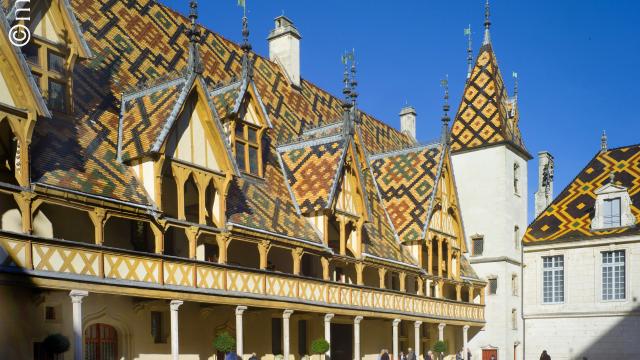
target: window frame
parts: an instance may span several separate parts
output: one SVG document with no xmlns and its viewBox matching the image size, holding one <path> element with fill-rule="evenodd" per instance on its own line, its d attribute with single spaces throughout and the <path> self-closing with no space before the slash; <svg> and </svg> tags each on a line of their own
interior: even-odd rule
<svg viewBox="0 0 640 360">
<path fill-rule="evenodd" d="M 471 239 L 472 247 L 472 251 L 471 255 L 472 257 L 483 256 L 484 250 L 484 236 L 480 235 L 476 236 L 473 236 Z M 476 241 L 480 241 L 482 245 L 481 250 L 478 254 L 476 247 Z"/>
<path fill-rule="evenodd" d="M 514 194 L 518 196 L 520 196 L 520 165 L 518 162 L 514 162 L 513 167 L 513 186 Z"/>
<path fill-rule="evenodd" d="M 263 177 L 262 150 L 262 137 L 264 128 L 254 124 L 241 120 L 236 120 L 234 125 L 233 138 L 234 142 L 233 151 L 238 168 L 243 173 L 258 177 Z M 257 172 L 251 172 L 250 149 L 255 149 L 256 152 Z M 238 155 L 237 153 L 240 146 L 243 152 L 243 165 L 238 160 Z M 249 131 L 250 129 L 254 130 L 256 135 L 255 141 L 251 141 L 249 138 Z M 238 127 L 242 125 L 242 137 L 238 137 Z"/>
<path fill-rule="evenodd" d="M 564 304 L 566 300 L 566 281 L 565 260 L 564 255 L 561 254 L 557 255 L 542 256 L 542 270 L 541 303 L 545 305 Z M 562 300 L 556 300 L 556 293 L 555 289 L 557 288 L 556 281 L 556 273 L 562 271 Z M 546 302 L 545 291 L 545 276 L 547 272 L 549 272 L 551 281 L 550 287 L 551 291 L 551 300 Z M 545 259 L 550 259 L 551 263 L 550 267 L 545 268 Z M 562 266 L 557 266 L 557 260 L 562 259 Z"/>
<path fill-rule="evenodd" d="M 627 270 L 627 253 L 626 249 L 617 249 L 613 250 L 605 250 L 600 252 L 600 302 L 622 302 L 627 301 L 628 297 L 627 284 L 628 277 Z M 612 298 L 605 299 L 605 286 L 604 275 L 605 269 L 610 269 L 614 272 L 611 281 L 613 282 L 611 290 Z M 623 298 L 616 298 L 616 284 L 620 282 L 615 278 L 615 268 L 618 266 L 622 266 L 622 286 Z M 609 254 L 613 256 L 617 253 L 622 253 L 622 262 L 614 262 L 615 256 L 610 263 L 605 263 L 605 254 Z"/>
<path fill-rule="evenodd" d="M 621 197 L 613 197 L 611 198 L 603 199 L 603 215 L 602 213 L 603 228 L 607 229 L 618 228 L 622 226 L 622 201 Z M 617 201 L 617 215 L 614 215 L 613 203 Z M 612 221 L 617 218 L 617 221 Z"/>
<path fill-rule="evenodd" d="M 520 227 L 517 225 L 515 225 L 514 228 L 514 237 L 515 249 L 520 249 L 521 236 L 520 233 Z"/>
<path fill-rule="evenodd" d="M 519 281 L 518 274 L 514 273 L 512 275 L 512 296 L 518 297 L 519 295 Z"/>
<path fill-rule="evenodd" d="M 487 292 L 488 295 L 497 295 L 498 293 L 498 277 L 496 276 L 492 276 L 494 277 L 489 277 L 487 280 L 488 291 Z M 495 284 L 495 292 L 492 292 L 492 289 L 491 285 L 493 281 Z"/>
<path fill-rule="evenodd" d="M 34 35 L 31 40 L 30 46 L 37 46 L 38 63 L 27 60 L 31 72 L 50 110 L 54 112 L 65 114 L 72 112 L 72 103 L 71 98 L 72 94 L 71 67 L 69 56 L 70 52 L 66 46 L 53 43 L 47 40 Z M 49 85 L 50 81 L 63 85 L 64 102 L 63 109 L 56 108 L 52 107 L 49 91 Z M 49 58 L 49 54 L 53 54 L 63 59 L 63 63 L 64 71 L 62 72 L 56 70 L 50 69 Z"/>
</svg>

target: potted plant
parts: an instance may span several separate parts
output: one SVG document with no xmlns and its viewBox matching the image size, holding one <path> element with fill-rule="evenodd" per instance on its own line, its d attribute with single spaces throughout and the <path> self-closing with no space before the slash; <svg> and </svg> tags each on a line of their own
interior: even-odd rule
<svg viewBox="0 0 640 360">
<path fill-rule="evenodd" d="M 323 338 L 319 338 L 312 341 L 311 346 L 311 351 L 315 358 L 314 360 L 317 360 L 327 353 L 326 352 L 330 350 L 330 345 L 328 341 L 327 341 Z"/>
<path fill-rule="evenodd" d="M 435 342 L 432 349 L 435 354 L 438 354 L 439 359 L 443 359 L 444 353 L 448 352 L 447 351 L 447 343 L 444 341 L 440 341 L 440 340 Z"/>
<path fill-rule="evenodd" d="M 70 342 L 68 338 L 61 334 L 58 333 L 49 335 L 44 339 L 43 344 L 44 349 L 48 352 L 56 355 L 64 353 L 68 351 L 70 347 Z"/>
<path fill-rule="evenodd" d="M 235 349 L 236 345 L 235 340 L 227 331 L 223 331 L 218 334 L 214 340 L 213 345 L 216 350 L 225 354 L 225 360 L 236 360 L 237 356 L 235 353 Z"/>
</svg>

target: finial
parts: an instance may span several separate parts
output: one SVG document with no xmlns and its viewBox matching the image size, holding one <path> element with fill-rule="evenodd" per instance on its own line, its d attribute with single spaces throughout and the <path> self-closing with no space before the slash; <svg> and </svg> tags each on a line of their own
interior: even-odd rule
<svg viewBox="0 0 640 360">
<path fill-rule="evenodd" d="M 615 184 L 615 172 L 612 171 L 609 176 L 610 185 L 611 184 Z"/>
<path fill-rule="evenodd" d="M 442 135 L 441 133 L 442 143 L 446 146 L 449 142 L 449 125 L 450 118 L 448 113 L 450 109 L 449 102 L 448 73 L 442 81 L 441 79 L 441 85 L 444 89 L 443 115 L 441 121 L 442 119 Z"/>
<path fill-rule="evenodd" d="M 189 17 L 191 22 L 191 26 L 187 33 L 190 42 L 189 47 L 189 71 L 192 71 L 196 73 L 202 73 L 203 69 L 200 58 L 198 50 L 198 45 L 200 42 L 200 33 L 197 27 L 198 11 L 198 5 L 197 0 L 190 0 L 190 12 Z"/>
<path fill-rule="evenodd" d="M 518 73 L 516 72 L 512 72 L 512 76 L 514 80 L 514 97 L 516 100 L 517 102 L 518 94 Z"/>
<path fill-rule="evenodd" d="M 249 53 L 251 51 L 252 47 L 249 41 L 249 34 L 250 34 L 248 26 L 248 19 L 245 14 L 242 19 L 242 30 L 243 44 L 242 42 L 241 48 L 245 54 Z"/>
<path fill-rule="evenodd" d="M 607 131 L 603 130 L 601 138 L 601 152 L 606 152 L 608 149 L 608 141 L 607 137 L 606 132 Z"/>
<path fill-rule="evenodd" d="M 344 73 L 343 82 L 344 84 L 343 93 L 347 102 L 352 99 L 352 87 L 351 89 L 352 83 L 349 74 L 349 62 L 353 60 L 353 53 L 347 51 L 341 56 L 341 60 L 344 66 Z M 356 69 L 352 69 L 353 73 Z"/>
<path fill-rule="evenodd" d="M 484 38 L 483 45 L 486 45 L 490 43 L 490 36 L 489 32 L 491 23 L 490 18 L 490 9 L 489 0 L 486 0 L 485 7 L 485 20 L 484 24 L 485 28 Z"/>
<path fill-rule="evenodd" d="M 352 62 L 351 65 L 351 78 L 350 82 L 351 94 L 350 94 L 354 108 L 356 104 L 356 100 L 358 96 L 358 94 L 356 90 L 358 83 L 356 77 L 356 66 L 355 53 L 355 49 L 353 49 L 351 53 Z"/>
<path fill-rule="evenodd" d="M 191 23 L 191 29 L 187 32 L 191 42 L 194 43 L 198 42 L 199 35 L 200 35 L 198 30 L 197 29 L 198 9 L 198 5 L 197 0 L 191 0 L 190 3 L 190 12 L 189 16 Z"/>
<path fill-rule="evenodd" d="M 467 48 L 467 63 L 468 67 L 467 74 L 467 81 L 470 79 L 472 71 L 472 63 L 473 59 L 472 52 L 472 34 L 471 25 L 469 24 L 468 28 L 465 28 L 464 31 L 465 36 L 467 36 L 468 47 Z"/>
</svg>

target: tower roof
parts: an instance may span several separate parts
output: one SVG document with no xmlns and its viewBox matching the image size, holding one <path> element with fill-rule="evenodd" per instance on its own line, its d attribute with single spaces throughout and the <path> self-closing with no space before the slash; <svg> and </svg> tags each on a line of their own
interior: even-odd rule
<svg viewBox="0 0 640 360">
<path fill-rule="evenodd" d="M 503 143 L 510 144 L 523 153 L 526 157 L 531 158 L 527 151 L 522 139 L 518 124 L 518 116 L 513 115 L 518 112 L 509 111 L 509 99 L 491 42 L 485 42 L 481 47 L 470 77 L 465 87 L 459 108 L 454 120 L 451 132 L 451 148 L 454 152 L 473 149 Z"/>
</svg>

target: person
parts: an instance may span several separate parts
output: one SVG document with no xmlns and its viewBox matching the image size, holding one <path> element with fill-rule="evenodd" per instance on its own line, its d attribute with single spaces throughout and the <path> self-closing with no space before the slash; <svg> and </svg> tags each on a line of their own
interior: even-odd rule
<svg viewBox="0 0 640 360">
<path fill-rule="evenodd" d="M 255 352 L 253 352 L 250 357 L 249 360 L 258 360 L 257 356 Z"/>
<path fill-rule="evenodd" d="M 412 348 L 408 348 L 407 360 L 417 360 L 416 355 Z"/>
<path fill-rule="evenodd" d="M 496 359 L 495 355 L 491 355 L 491 356 L 490 360 L 496 360 Z"/>
<path fill-rule="evenodd" d="M 472 355 L 469 349 L 467 349 L 467 359 L 465 360 L 471 360 L 472 356 Z"/>
<path fill-rule="evenodd" d="M 407 360 L 407 358 L 405 354 L 403 354 L 405 353 L 401 351 L 400 354 L 399 359 L 402 360 Z"/>
<path fill-rule="evenodd" d="M 540 357 L 540 360 L 551 360 L 551 358 L 549 354 L 548 354 L 546 350 L 543 350 L 543 351 Z"/>
<path fill-rule="evenodd" d="M 429 350 L 426 355 L 425 360 L 434 360 L 433 356 L 433 352 L 430 350 Z"/>
<path fill-rule="evenodd" d="M 390 360 L 390 358 L 388 352 L 385 350 L 383 350 L 383 352 L 381 356 L 381 360 Z"/>
<path fill-rule="evenodd" d="M 464 360 L 463 353 L 464 353 L 462 349 L 457 353 L 456 354 L 456 360 Z"/>
</svg>

